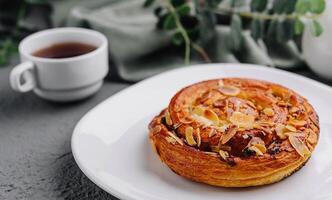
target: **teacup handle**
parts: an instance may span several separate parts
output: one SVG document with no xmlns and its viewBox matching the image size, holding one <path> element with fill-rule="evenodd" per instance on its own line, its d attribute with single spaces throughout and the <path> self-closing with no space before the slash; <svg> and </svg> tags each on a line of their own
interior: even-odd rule
<svg viewBox="0 0 332 200">
<path fill-rule="evenodd" d="M 27 92 L 31 90 L 36 87 L 36 82 L 35 77 L 33 72 L 34 68 L 34 64 L 30 61 L 26 61 L 28 62 L 24 62 L 14 67 L 15 68 L 11 71 L 10 78 L 10 82 L 12 89 L 13 89 L 20 92 Z"/>
</svg>

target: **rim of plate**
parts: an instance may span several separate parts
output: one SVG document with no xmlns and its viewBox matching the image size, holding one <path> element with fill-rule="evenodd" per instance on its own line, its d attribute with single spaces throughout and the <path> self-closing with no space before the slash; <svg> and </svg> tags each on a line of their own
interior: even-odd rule
<svg viewBox="0 0 332 200">
<path fill-rule="evenodd" d="M 75 143 L 75 139 L 80 133 L 80 127 L 84 122 L 86 118 L 99 108 L 103 106 L 113 99 L 117 98 L 121 95 L 129 92 L 149 82 L 159 78 L 159 77 L 178 72 L 178 71 L 187 70 L 205 67 L 216 67 L 225 68 L 229 67 L 234 68 L 247 68 L 251 70 L 272 71 L 274 73 L 281 74 L 290 78 L 294 78 L 299 79 L 322 89 L 328 92 L 332 93 L 332 88 L 325 84 L 301 75 L 279 69 L 266 66 L 262 65 L 249 64 L 235 63 L 214 63 L 210 64 L 200 64 L 183 67 L 170 70 L 156 75 L 148 78 L 132 85 L 116 93 L 95 106 L 86 113 L 77 123 L 73 131 L 71 139 L 71 148 L 74 159 L 77 164 L 84 174 L 94 183 L 108 193 L 120 199 L 139 200 L 130 193 L 125 193 L 124 190 L 126 189 L 115 189 L 114 187 L 110 188 L 105 182 L 93 174 L 95 173 L 90 169 L 84 166 L 80 161 L 78 149 Z"/>
</svg>

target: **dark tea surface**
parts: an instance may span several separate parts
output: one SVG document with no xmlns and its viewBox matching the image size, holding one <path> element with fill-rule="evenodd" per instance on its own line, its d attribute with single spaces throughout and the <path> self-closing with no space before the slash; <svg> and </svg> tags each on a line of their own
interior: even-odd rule
<svg viewBox="0 0 332 200">
<path fill-rule="evenodd" d="M 48 58 L 66 58 L 78 56 L 94 51 L 97 47 L 93 45 L 75 42 L 64 42 L 66 43 L 62 43 L 54 44 L 45 48 L 39 50 L 33 53 L 33 55 L 37 57 Z"/>
</svg>

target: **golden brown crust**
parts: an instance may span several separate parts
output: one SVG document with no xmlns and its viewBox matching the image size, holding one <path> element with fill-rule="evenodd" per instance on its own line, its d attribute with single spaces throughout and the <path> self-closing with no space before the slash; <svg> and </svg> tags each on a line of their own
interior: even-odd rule
<svg viewBox="0 0 332 200">
<path fill-rule="evenodd" d="M 242 187 L 262 185 L 276 182 L 290 175 L 302 166 L 309 158 L 317 143 L 319 135 L 319 126 L 318 117 L 312 106 L 302 97 L 293 91 L 279 85 L 263 81 L 237 78 L 228 78 L 201 82 L 187 87 L 178 92 L 172 99 L 168 107 L 152 120 L 149 126 L 151 142 L 161 160 L 171 168 L 175 173 L 192 180 L 217 186 L 230 187 Z"/>
</svg>

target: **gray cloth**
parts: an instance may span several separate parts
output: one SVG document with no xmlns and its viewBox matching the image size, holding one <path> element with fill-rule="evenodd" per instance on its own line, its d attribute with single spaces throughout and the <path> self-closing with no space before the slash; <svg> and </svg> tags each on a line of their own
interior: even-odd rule
<svg viewBox="0 0 332 200">
<path fill-rule="evenodd" d="M 52 2 L 53 6 L 53 13 L 52 18 L 55 26 L 82 26 L 91 28 L 104 33 L 109 40 L 109 48 L 111 56 L 115 64 L 113 67 L 120 78 L 127 81 L 138 81 L 161 72 L 171 69 L 184 66 L 183 59 L 183 53 L 176 51 L 170 47 L 171 41 L 169 33 L 156 28 L 157 19 L 153 13 L 153 8 L 143 8 L 143 4 L 144 0 L 96 0 L 92 1 L 86 0 L 57 0 Z M 215 36 L 206 48 L 213 62 L 235 62 L 254 63 L 263 65 L 274 66 L 285 68 L 292 68 L 303 65 L 301 55 L 293 41 L 283 44 L 265 44 L 261 41 L 257 42 L 251 38 L 249 30 L 243 32 L 244 39 L 243 46 L 240 52 L 234 53 L 228 43 L 230 35 L 230 27 L 223 25 L 217 25 L 215 32 Z M 191 64 L 195 64 L 204 62 L 200 57 L 193 55 Z"/>
</svg>

